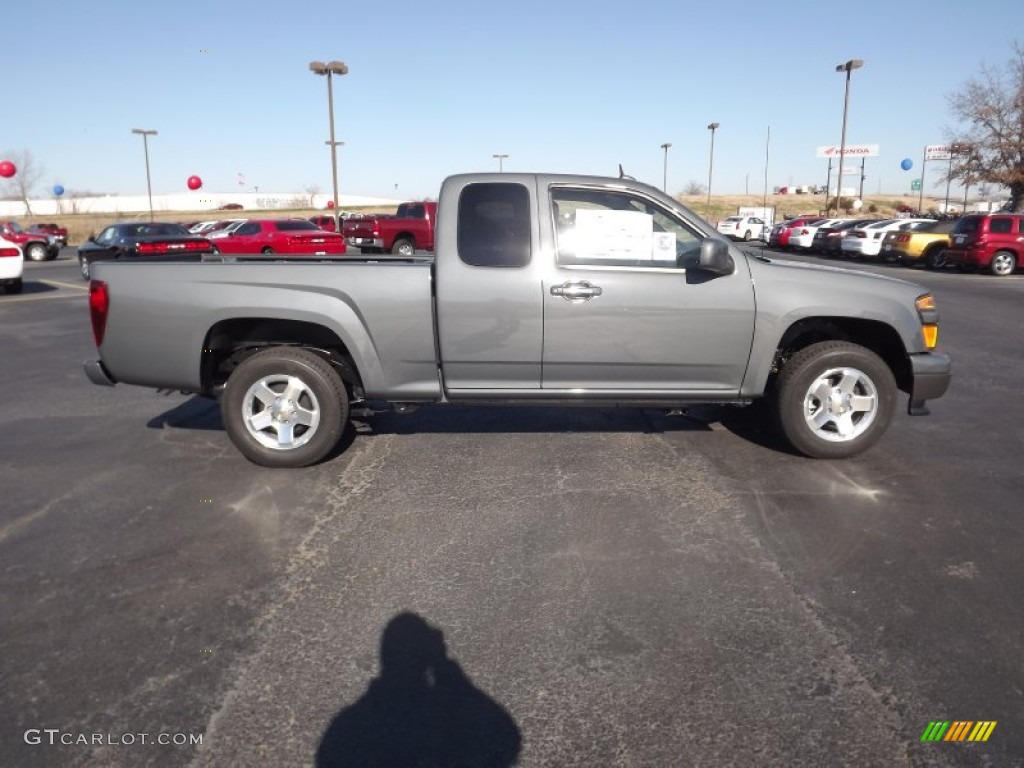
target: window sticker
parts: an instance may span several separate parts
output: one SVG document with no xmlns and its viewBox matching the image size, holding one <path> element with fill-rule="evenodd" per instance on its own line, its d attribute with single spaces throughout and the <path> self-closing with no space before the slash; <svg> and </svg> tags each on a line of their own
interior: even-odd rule
<svg viewBox="0 0 1024 768">
<path fill-rule="evenodd" d="M 614 210 L 596 210 L 579 208 L 576 213 L 574 250 L 577 254 L 592 259 L 625 260 L 650 260 L 654 259 L 653 216 L 641 212 Z"/>
</svg>

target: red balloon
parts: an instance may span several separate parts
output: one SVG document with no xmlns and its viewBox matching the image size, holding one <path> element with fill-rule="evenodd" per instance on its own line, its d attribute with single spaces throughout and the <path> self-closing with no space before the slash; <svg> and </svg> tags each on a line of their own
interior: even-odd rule
<svg viewBox="0 0 1024 768">
<path fill-rule="evenodd" d="M 187 180 L 187 185 L 190 190 L 199 190 L 202 186 L 202 179 L 195 175 L 191 175 Z"/>
<path fill-rule="evenodd" d="M 328 200 L 326 206 L 329 209 L 333 209 L 335 205 L 333 200 Z"/>
<path fill-rule="evenodd" d="M 15 165 L 9 161 L 2 161 L 0 164 L 0 177 L 7 178 L 11 178 L 16 174 L 17 170 Z"/>
</svg>

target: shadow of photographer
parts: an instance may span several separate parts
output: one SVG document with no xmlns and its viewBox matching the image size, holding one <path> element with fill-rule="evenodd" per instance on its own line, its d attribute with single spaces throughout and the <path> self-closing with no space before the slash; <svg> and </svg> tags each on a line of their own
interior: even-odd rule
<svg viewBox="0 0 1024 768">
<path fill-rule="evenodd" d="M 445 768 L 503 768 L 514 765 L 520 752 L 521 735 L 508 711 L 475 686 L 456 661 L 448 656 L 442 632 L 414 613 L 402 613 L 392 618 L 381 635 L 380 672 L 357 702 L 338 712 L 325 732 L 316 755 L 316 768 L 346 768 L 350 766 Z"/>
</svg>

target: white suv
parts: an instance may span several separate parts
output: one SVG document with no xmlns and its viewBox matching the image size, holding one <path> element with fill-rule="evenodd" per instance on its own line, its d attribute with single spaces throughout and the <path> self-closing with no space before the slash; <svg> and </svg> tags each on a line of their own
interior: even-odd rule
<svg viewBox="0 0 1024 768">
<path fill-rule="evenodd" d="M 0 236 L 0 282 L 7 293 L 17 294 L 22 292 L 23 283 L 24 255 L 21 246 Z"/>
<path fill-rule="evenodd" d="M 759 217 L 737 216 L 728 217 L 720 221 L 717 226 L 717 231 L 722 234 L 733 239 L 748 241 L 755 238 L 764 240 L 765 230 L 765 221 Z"/>
</svg>

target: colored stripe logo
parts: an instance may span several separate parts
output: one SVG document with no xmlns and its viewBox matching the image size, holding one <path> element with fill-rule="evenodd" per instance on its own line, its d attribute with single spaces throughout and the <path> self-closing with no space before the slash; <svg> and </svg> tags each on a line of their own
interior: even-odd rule
<svg viewBox="0 0 1024 768">
<path fill-rule="evenodd" d="M 928 742 L 948 741 L 955 742 L 984 742 L 988 740 L 998 722 L 996 721 L 930 721 L 919 741 Z"/>
</svg>

